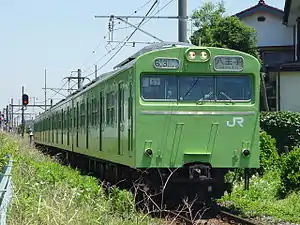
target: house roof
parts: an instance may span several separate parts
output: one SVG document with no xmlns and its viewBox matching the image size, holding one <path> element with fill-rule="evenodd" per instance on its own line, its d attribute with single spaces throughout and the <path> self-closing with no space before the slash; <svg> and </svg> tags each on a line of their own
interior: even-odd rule
<svg viewBox="0 0 300 225">
<path fill-rule="evenodd" d="M 277 63 L 270 65 L 266 65 L 268 71 L 271 72 L 275 72 L 284 71 L 288 72 L 289 71 L 293 72 L 296 71 L 300 71 L 300 62 L 298 61 L 289 61 L 291 62 Z"/>
<path fill-rule="evenodd" d="M 257 12 L 267 12 L 271 14 L 275 15 L 279 17 L 281 17 L 284 15 L 284 11 L 281 10 L 277 8 L 267 5 L 264 0 L 259 0 L 258 4 L 242 11 L 234 15 L 236 16 L 240 19 L 241 19 Z M 290 0 L 286 0 L 288 1 Z"/>
</svg>

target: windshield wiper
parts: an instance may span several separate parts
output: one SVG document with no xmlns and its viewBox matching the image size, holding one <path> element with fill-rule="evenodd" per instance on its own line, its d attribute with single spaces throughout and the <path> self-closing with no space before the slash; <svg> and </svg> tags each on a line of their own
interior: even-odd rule
<svg viewBox="0 0 300 225">
<path fill-rule="evenodd" d="M 198 77 L 194 82 L 191 87 L 186 93 L 183 97 L 182 100 L 184 100 L 184 99 L 191 91 L 197 83 L 199 79 Z"/>
<path fill-rule="evenodd" d="M 232 103 L 234 103 L 232 98 L 231 98 L 226 94 L 224 92 L 220 92 L 220 94 L 224 96 Z"/>
<path fill-rule="evenodd" d="M 204 100 L 205 100 L 210 97 L 213 93 L 214 92 L 209 92 L 209 93 L 204 95 L 204 97 L 200 98 L 202 99 L 197 100 L 196 104 L 203 104 Z"/>
</svg>

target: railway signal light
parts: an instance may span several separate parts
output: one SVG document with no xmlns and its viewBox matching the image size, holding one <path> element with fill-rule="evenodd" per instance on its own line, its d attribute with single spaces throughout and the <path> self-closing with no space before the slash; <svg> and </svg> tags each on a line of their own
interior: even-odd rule
<svg viewBox="0 0 300 225">
<path fill-rule="evenodd" d="M 27 94 L 23 94 L 22 99 L 22 104 L 26 106 L 27 104 L 28 106 L 29 100 L 28 95 Z"/>
</svg>

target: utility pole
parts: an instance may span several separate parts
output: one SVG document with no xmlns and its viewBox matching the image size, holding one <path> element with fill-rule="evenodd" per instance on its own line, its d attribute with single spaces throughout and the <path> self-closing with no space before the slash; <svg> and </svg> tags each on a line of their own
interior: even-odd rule
<svg viewBox="0 0 300 225">
<path fill-rule="evenodd" d="M 78 71 L 72 71 L 71 74 L 73 73 L 77 73 L 77 74 L 76 78 L 75 76 L 64 77 L 64 79 L 68 79 L 68 82 L 70 82 L 70 80 L 77 80 L 78 84 L 77 82 L 78 86 L 78 88 L 79 90 L 82 86 L 84 79 L 89 79 L 87 80 L 92 81 L 87 77 L 82 77 L 81 73 L 81 69 L 76 70 Z"/>
<path fill-rule="evenodd" d="M 21 122 L 22 126 L 21 124 L 22 130 L 22 132 L 21 130 L 22 134 L 22 138 L 24 138 L 25 126 L 24 112 L 24 108 L 23 101 L 22 102 L 22 106 L 21 110 L 22 110 Z M 23 99 L 24 91 L 24 86 L 22 86 L 22 95 L 21 95 Z"/>
<path fill-rule="evenodd" d="M 98 15 L 94 17 L 97 18 L 109 18 L 109 32 L 111 33 L 113 30 L 113 26 L 112 22 L 115 18 L 116 19 L 125 23 L 131 26 L 147 35 L 159 41 L 159 42 L 163 42 L 163 40 L 140 28 L 140 27 L 128 22 L 128 19 L 138 18 L 147 19 L 177 19 L 178 21 L 178 36 L 179 42 L 188 42 L 187 39 L 187 19 L 189 18 L 187 15 L 187 0 L 178 0 L 178 16 L 151 16 L 145 15 L 147 16 L 126 16 L 108 15 L 110 16 Z M 111 35 L 107 43 L 114 42 L 121 42 L 113 40 L 112 36 Z M 129 43 L 128 40 L 124 41 L 120 41 L 123 43 Z M 139 42 L 140 43 L 149 44 L 146 42 Z M 158 2 L 157 0 L 153 5 L 157 4 Z M 132 42 L 134 43 L 132 44 L 139 43 L 137 42 Z"/>
<path fill-rule="evenodd" d="M 187 22 L 184 18 L 188 17 L 187 16 L 187 0 L 178 0 L 178 18 L 179 16 L 178 25 L 178 41 L 181 42 L 187 42 Z"/>
<path fill-rule="evenodd" d="M 47 72 L 45 68 L 44 77 L 45 81 L 44 82 L 44 86 L 45 90 L 43 91 L 45 91 L 44 95 L 46 96 L 44 96 L 45 100 L 44 98 L 45 104 L 45 112 L 47 109 L 47 83 L 46 82 Z"/>
<path fill-rule="evenodd" d="M 9 121 L 8 108 L 8 104 L 6 107 L 6 131 L 9 131 L 8 126 L 9 128 Z"/>
<path fill-rule="evenodd" d="M 78 88 L 79 90 L 82 86 L 82 80 L 83 82 L 81 75 L 81 69 L 79 69 L 77 70 L 78 78 Z"/>
<path fill-rule="evenodd" d="M 13 98 L 11 98 L 11 126 L 13 129 L 14 125 L 14 119 L 13 106 Z"/>
<path fill-rule="evenodd" d="M 97 73 L 98 69 L 97 68 L 97 64 L 95 64 L 95 80 L 97 77 Z"/>
</svg>

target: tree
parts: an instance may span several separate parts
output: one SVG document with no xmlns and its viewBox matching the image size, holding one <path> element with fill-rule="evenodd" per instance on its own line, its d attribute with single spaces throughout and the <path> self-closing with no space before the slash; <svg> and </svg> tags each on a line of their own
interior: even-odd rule
<svg viewBox="0 0 300 225">
<path fill-rule="evenodd" d="M 254 56 L 259 59 L 259 56 L 257 48 L 256 31 L 242 22 L 235 16 L 225 16 L 225 10 L 224 3 L 225 2 L 221 1 L 215 4 L 211 2 L 206 2 L 198 9 L 194 11 L 192 15 L 192 19 L 194 20 L 193 24 L 197 29 L 192 35 L 190 39 L 193 45 L 198 45 L 200 41 L 202 46 L 219 47 L 233 49 L 248 53 Z"/>
</svg>

